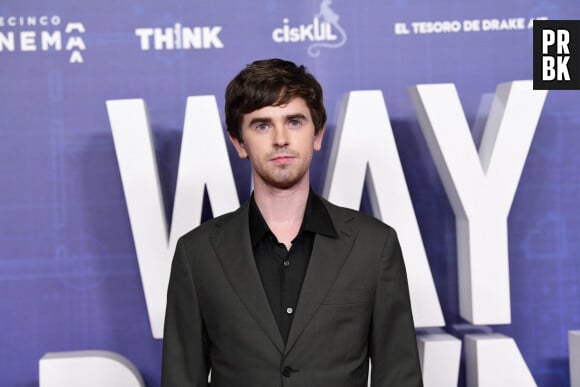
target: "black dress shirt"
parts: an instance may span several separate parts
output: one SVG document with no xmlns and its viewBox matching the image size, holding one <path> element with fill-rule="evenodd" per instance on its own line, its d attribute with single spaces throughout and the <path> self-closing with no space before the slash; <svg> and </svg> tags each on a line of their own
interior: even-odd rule
<svg viewBox="0 0 580 387">
<path fill-rule="evenodd" d="M 290 250 L 286 249 L 285 245 L 279 242 L 269 228 L 256 204 L 253 195 L 250 200 L 249 219 L 251 241 L 256 264 L 267 298 L 283 339 L 287 340 L 302 285 L 311 255 L 316 233 L 336 238 L 337 234 L 327 210 L 318 196 L 310 190 L 301 227 L 297 235 L 293 240 Z"/>
</svg>

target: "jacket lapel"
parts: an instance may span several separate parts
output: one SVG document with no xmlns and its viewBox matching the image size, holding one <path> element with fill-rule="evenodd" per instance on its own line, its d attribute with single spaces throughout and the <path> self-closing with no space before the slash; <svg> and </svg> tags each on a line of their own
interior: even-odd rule
<svg viewBox="0 0 580 387">
<path fill-rule="evenodd" d="M 326 205 L 338 233 L 338 239 L 320 234 L 316 235 L 307 271 L 303 283 L 295 315 L 293 319 L 285 349 L 285 355 L 289 352 L 302 332 L 313 317 L 316 311 L 323 301 L 334 282 L 352 248 L 353 243 L 356 238 L 357 232 L 349 227 L 349 222 L 353 218 L 338 219 L 331 206 Z"/>
<path fill-rule="evenodd" d="M 255 262 L 250 241 L 249 222 L 249 206 L 248 201 L 229 218 L 217 224 L 219 230 L 211 238 L 212 244 L 226 277 L 247 309 L 282 354 L 284 350 L 284 344 L 267 299 Z"/>
</svg>

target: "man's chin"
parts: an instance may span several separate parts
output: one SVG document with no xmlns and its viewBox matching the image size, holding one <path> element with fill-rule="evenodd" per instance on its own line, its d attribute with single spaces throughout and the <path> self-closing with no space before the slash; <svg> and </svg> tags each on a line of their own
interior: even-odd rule
<svg viewBox="0 0 580 387">
<path fill-rule="evenodd" d="M 299 184 L 302 179 L 304 175 L 300 176 L 292 175 L 288 175 L 286 176 L 270 176 L 266 179 L 264 179 L 265 183 L 273 188 L 282 189 L 289 189 Z"/>
</svg>

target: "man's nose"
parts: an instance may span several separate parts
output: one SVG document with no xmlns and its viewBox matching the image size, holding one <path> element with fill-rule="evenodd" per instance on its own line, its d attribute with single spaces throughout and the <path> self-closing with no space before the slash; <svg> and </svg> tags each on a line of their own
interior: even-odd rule
<svg viewBox="0 0 580 387">
<path fill-rule="evenodd" d="M 284 125 L 276 125 L 273 132 L 274 134 L 273 142 L 275 146 L 279 146 L 280 147 L 288 145 L 288 132 L 287 128 L 284 127 Z"/>
</svg>

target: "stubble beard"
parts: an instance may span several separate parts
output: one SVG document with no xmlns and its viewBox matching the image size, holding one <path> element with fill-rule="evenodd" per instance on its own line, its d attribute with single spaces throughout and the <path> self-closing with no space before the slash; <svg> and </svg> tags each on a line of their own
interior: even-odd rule
<svg viewBox="0 0 580 387">
<path fill-rule="evenodd" d="M 266 163 L 266 168 L 256 168 L 255 172 L 264 183 L 268 186 L 279 189 L 288 189 L 299 183 L 304 177 L 308 171 L 310 164 L 310 160 L 304 160 L 303 162 L 299 162 L 296 164 L 269 165 Z M 296 161 L 300 160 L 299 156 L 297 155 Z"/>
</svg>

